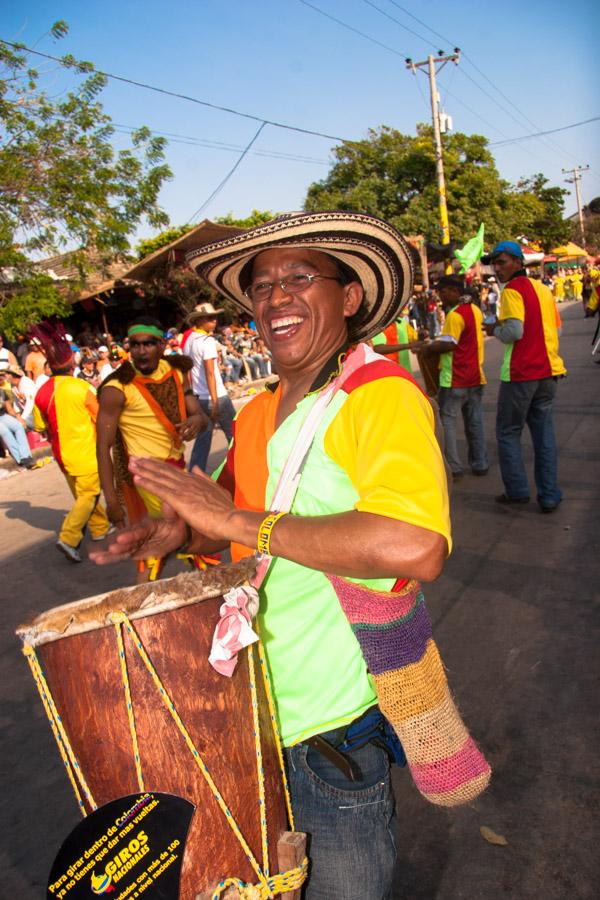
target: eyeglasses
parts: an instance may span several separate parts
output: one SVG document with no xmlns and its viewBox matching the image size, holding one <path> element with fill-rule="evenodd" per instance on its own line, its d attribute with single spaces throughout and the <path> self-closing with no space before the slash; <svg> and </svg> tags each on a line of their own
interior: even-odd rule
<svg viewBox="0 0 600 900">
<path fill-rule="evenodd" d="M 130 340 L 129 343 L 130 350 L 134 350 L 139 349 L 146 347 L 155 347 L 160 343 L 159 339 L 153 338 L 145 340 Z"/>
<path fill-rule="evenodd" d="M 271 296 L 274 286 L 279 285 L 282 291 L 287 294 L 294 294 L 302 291 L 310 287 L 315 280 L 320 279 L 334 280 L 341 283 L 341 279 L 336 276 L 326 276 L 321 274 L 295 273 L 286 278 L 272 282 L 257 282 L 249 286 L 244 293 L 249 299 L 255 302 L 267 301 Z"/>
</svg>

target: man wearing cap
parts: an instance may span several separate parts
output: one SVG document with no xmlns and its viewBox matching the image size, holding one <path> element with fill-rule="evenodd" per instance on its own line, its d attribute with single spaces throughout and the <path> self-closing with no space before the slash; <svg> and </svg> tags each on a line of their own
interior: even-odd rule
<svg viewBox="0 0 600 900">
<path fill-rule="evenodd" d="M 109 359 L 109 348 L 105 345 L 98 346 L 97 355 L 98 356 L 97 365 L 100 382 L 101 383 L 108 374 L 111 374 L 112 368 L 111 370 Z"/>
<path fill-rule="evenodd" d="M 206 472 L 214 427 L 218 422 L 229 444 L 233 434 L 232 427 L 235 416 L 235 409 L 223 381 L 218 363 L 219 354 L 216 341 L 213 336 L 217 323 L 217 317 L 224 309 L 216 309 L 210 302 L 198 304 L 186 320 L 193 328 L 184 343 L 183 352 L 192 359 L 193 365 L 191 375 L 193 391 L 209 420 L 208 427 L 198 434 L 191 454 L 189 468 L 198 467 Z"/>
<path fill-rule="evenodd" d="M 80 548 L 86 526 L 90 528 L 91 540 L 100 541 L 107 535 L 110 526 L 104 509 L 100 503 L 100 485 L 96 460 L 96 421 L 98 406 L 94 389 L 86 382 L 73 376 L 74 357 L 61 323 L 43 322 L 31 329 L 39 345 L 43 347 L 52 375 L 36 392 L 34 410 L 34 423 L 36 431 L 46 431 L 51 443 L 53 455 L 62 470 L 75 502 L 63 521 L 56 547 L 72 563 L 82 563 Z"/>
<path fill-rule="evenodd" d="M 190 253 L 189 261 L 213 286 L 255 317 L 258 331 L 270 350 L 280 381 L 247 403 L 237 416 L 233 441 L 215 482 L 203 475 L 172 472 L 152 461 L 138 460 L 131 466 L 135 482 L 161 495 L 169 513 L 163 519 L 120 534 L 107 551 L 93 556 L 101 564 L 139 554 L 151 540 L 170 552 L 186 540 L 195 553 L 230 546 L 233 560 L 259 551 L 260 632 L 269 665 L 289 777 L 296 828 L 310 833 L 310 872 L 306 898 L 380 900 L 390 896 L 395 850 L 390 829 L 393 817 L 388 757 L 367 727 L 364 743 L 346 748 L 350 736 L 377 706 L 372 674 L 408 664 L 393 653 L 381 666 L 365 649 L 375 631 L 350 622 L 378 621 L 380 627 L 388 604 L 398 602 L 418 579 L 429 581 L 438 577 L 451 544 L 445 469 L 435 436 L 432 406 L 409 373 L 362 343 L 385 328 L 410 296 L 412 273 L 409 250 L 400 235 L 384 222 L 359 213 L 295 213 Z M 372 650 L 378 656 L 381 638 L 379 631 Z M 349 608 L 360 593 L 353 616 Z"/>
<path fill-rule="evenodd" d="M 162 504 L 157 496 L 134 485 L 127 467 L 129 456 L 142 456 L 164 461 L 175 467 L 184 467 L 184 442 L 195 438 L 206 419 L 193 394 L 189 381 L 190 359 L 179 355 L 163 356 L 166 344 L 161 323 L 154 318 L 143 316 L 131 323 L 127 331 L 132 362 L 123 362 L 110 373 L 99 390 L 99 405 L 97 451 L 100 479 L 110 521 L 121 529 L 125 524 L 125 511 L 130 524 L 148 516 L 161 516 Z M 160 571 L 162 560 L 153 554 L 138 562 L 138 582 L 156 579 Z"/>
<path fill-rule="evenodd" d="M 107 361 L 100 371 L 101 380 L 103 381 L 119 367 L 125 358 L 123 353 L 117 344 L 112 343 L 108 354 Z"/>
<path fill-rule="evenodd" d="M 534 472 L 538 503 L 542 512 L 553 513 L 563 498 L 557 482 L 557 452 L 553 421 L 553 406 L 558 379 L 567 373 L 558 351 L 559 339 L 556 308 L 551 290 L 539 281 L 527 277 L 521 245 L 512 241 L 501 241 L 483 261 L 492 265 L 499 281 L 504 285 L 500 299 L 499 324 L 486 325 L 486 331 L 505 344 L 497 411 L 496 430 L 500 468 L 505 491 L 495 499 L 502 504 L 524 504 L 530 500 L 529 484 L 521 452 L 521 434 L 526 423 L 530 431 L 534 450 Z"/>
<path fill-rule="evenodd" d="M 101 378 L 98 369 L 98 354 L 94 351 L 90 350 L 84 355 L 82 355 L 80 362 L 80 370 L 77 377 L 85 381 L 94 388 L 98 388 L 101 382 Z"/>
<path fill-rule="evenodd" d="M 437 285 L 446 317 L 441 336 L 421 349 L 422 354 L 438 354 L 440 371 L 438 400 L 445 439 L 444 453 L 455 480 L 462 478 L 464 472 L 457 445 L 456 422 L 461 413 L 463 419 L 468 448 L 468 460 L 472 473 L 479 476 L 487 475 L 489 465 L 486 448 L 482 408 L 483 389 L 486 381 L 483 369 L 483 355 L 482 312 L 465 294 L 464 278 L 455 274 L 441 277 Z"/>
</svg>

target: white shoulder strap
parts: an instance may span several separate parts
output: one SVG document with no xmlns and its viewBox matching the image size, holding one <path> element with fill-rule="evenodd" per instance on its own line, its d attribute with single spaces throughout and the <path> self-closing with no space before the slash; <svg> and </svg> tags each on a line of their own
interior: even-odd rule
<svg viewBox="0 0 600 900">
<path fill-rule="evenodd" d="M 290 512 L 309 453 L 319 426 L 322 421 L 326 411 L 334 397 L 351 375 L 363 366 L 376 362 L 392 363 L 374 352 L 368 345 L 360 343 L 345 359 L 340 373 L 320 394 L 308 413 L 302 425 L 297 439 L 284 467 L 270 505 L 271 512 Z M 256 574 L 251 582 L 257 589 L 264 579 L 271 561 L 271 557 L 258 555 L 259 561 Z"/>
</svg>

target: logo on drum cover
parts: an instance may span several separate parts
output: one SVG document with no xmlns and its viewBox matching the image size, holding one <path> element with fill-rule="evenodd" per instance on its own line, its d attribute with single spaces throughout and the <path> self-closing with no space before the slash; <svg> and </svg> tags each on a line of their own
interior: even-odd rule
<svg viewBox="0 0 600 900">
<path fill-rule="evenodd" d="M 91 879 L 91 884 L 92 890 L 96 895 L 115 891 L 115 889 L 111 882 L 112 882 L 112 876 L 106 873 L 99 876 L 96 876 L 94 872 L 92 872 Z"/>
</svg>

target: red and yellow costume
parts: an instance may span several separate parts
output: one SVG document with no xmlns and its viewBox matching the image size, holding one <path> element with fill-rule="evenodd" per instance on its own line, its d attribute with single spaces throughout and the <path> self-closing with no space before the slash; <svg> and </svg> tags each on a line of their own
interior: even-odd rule
<svg viewBox="0 0 600 900">
<path fill-rule="evenodd" d="M 104 509 L 98 502 L 101 493 L 96 456 L 96 423 L 98 403 L 94 392 L 86 382 L 69 375 L 58 375 L 51 377 L 36 393 L 34 411 L 34 423 L 37 431 L 47 431 L 55 458 L 63 472 L 76 502 L 64 520 L 59 536 L 60 540 L 73 547 L 77 547 L 82 540 L 84 527 L 88 524 L 93 538 L 101 538 L 109 530 L 109 523 Z"/>
</svg>

